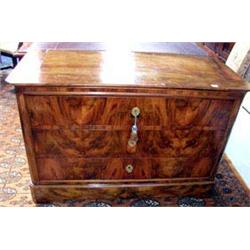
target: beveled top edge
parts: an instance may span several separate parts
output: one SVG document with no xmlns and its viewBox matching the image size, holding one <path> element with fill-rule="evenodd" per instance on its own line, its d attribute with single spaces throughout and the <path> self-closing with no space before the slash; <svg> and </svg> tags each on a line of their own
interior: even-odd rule
<svg viewBox="0 0 250 250">
<path fill-rule="evenodd" d="M 105 79 L 102 74 L 109 62 L 105 57 L 109 51 L 101 51 L 55 50 L 48 49 L 29 52 L 6 79 L 8 83 L 18 86 L 43 86 L 47 87 L 51 86 L 77 87 L 81 86 L 96 87 L 108 87 L 145 88 L 149 87 L 158 88 L 215 90 L 221 90 L 250 91 L 250 84 L 240 79 L 238 75 L 225 65 L 214 58 L 201 55 L 187 55 L 158 52 L 129 52 L 130 56 L 127 63 L 119 67 L 124 75 L 124 78 L 120 77 L 116 79 L 113 75 L 112 68 L 107 71 L 109 78 Z M 134 68 L 130 79 L 125 79 L 131 72 L 129 68 L 124 70 L 122 66 L 131 64 L 134 63 Z M 116 67 L 121 61 L 114 61 L 111 66 Z M 94 58 L 86 58 L 89 54 Z M 62 61 L 56 61 L 59 56 Z M 190 65 L 185 64 L 186 59 Z M 201 72 L 195 71 L 197 67 Z M 174 69 L 180 70 L 176 73 Z M 79 59 L 75 57 L 76 55 L 80 57 Z M 152 59 L 147 57 L 152 55 Z M 129 61 L 132 57 L 134 61 Z M 178 57 L 178 61 L 173 60 Z M 67 65 L 67 58 L 69 62 Z"/>
</svg>

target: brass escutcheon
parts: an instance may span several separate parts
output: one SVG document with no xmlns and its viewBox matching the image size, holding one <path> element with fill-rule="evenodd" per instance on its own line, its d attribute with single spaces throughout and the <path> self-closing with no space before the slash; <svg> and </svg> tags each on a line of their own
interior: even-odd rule
<svg viewBox="0 0 250 250">
<path fill-rule="evenodd" d="M 140 109 L 138 107 L 134 107 L 131 112 L 131 114 L 135 117 L 139 116 L 140 112 Z"/>
<path fill-rule="evenodd" d="M 135 139 L 129 139 L 128 144 L 130 147 L 135 147 L 137 143 Z"/>
<path fill-rule="evenodd" d="M 128 173 L 132 173 L 133 170 L 133 166 L 130 164 L 125 167 L 127 168 L 125 168 Z"/>
</svg>

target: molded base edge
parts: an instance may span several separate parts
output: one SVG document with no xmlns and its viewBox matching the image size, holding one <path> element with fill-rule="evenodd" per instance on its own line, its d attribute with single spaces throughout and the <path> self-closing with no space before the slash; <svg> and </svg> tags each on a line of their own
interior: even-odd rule
<svg viewBox="0 0 250 250">
<path fill-rule="evenodd" d="M 64 202 L 68 200 L 79 200 L 106 199 L 127 198 L 127 199 L 134 198 L 159 197 L 171 197 L 190 196 L 194 196 L 198 197 L 205 194 L 210 191 L 214 184 L 214 181 L 207 181 L 207 182 L 169 184 L 111 184 L 98 184 L 76 185 L 32 185 L 30 186 L 33 199 L 35 203 L 43 203 L 60 202 Z"/>
</svg>

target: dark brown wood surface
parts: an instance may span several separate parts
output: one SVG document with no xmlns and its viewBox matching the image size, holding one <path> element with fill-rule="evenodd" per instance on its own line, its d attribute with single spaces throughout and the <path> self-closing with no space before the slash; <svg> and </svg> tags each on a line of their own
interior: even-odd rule
<svg viewBox="0 0 250 250">
<path fill-rule="evenodd" d="M 245 93 L 248 87 L 238 76 L 221 64 L 209 58 L 151 53 L 131 53 L 128 61 L 116 60 L 109 62 L 106 52 L 47 51 L 30 53 L 8 79 L 16 86 L 20 115 L 33 184 L 32 189 L 35 200 L 39 202 L 77 198 L 117 197 L 121 195 L 129 196 L 133 194 L 140 195 L 197 195 L 203 193 L 211 188 L 216 170 Z M 131 137 L 131 128 L 135 121 L 130 111 L 136 106 L 141 110 L 137 120 L 137 138 L 134 150 L 128 150 L 128 142 Z"/>
<path fill-rule="evenodd" d="M 156 183 L 158 184 L 146 183 L 140 185 L 132 183 L 128 184 L 102 184 L 95 185 L 91 184 L 83 185 L 31 185 L 31 190 L 32 196 L 34 201 L 39 203 L 56 202 L 63 202 L 69 200 L 82 200 L 105 199 L 110 200 L 120 198 L 130 199 L 131 198 L 163 197 L 174 197 L 193 196 L 198 197 L 210 191 L 214 183 L 210 181 L 205 181 L 203 182 L 198 182 L 188 183 L 184 182 L 177 185 L 175 184 L 166 184 Z"/>
<path fill-rule="evenodd" d="M 13 72 L 7 77 L 7 82 L 21 86 L 84 86 L 97 86 L 101 87 L 106 86 L 139 87 L 176 88 L 181 89 L 234 90 L 249 90 L 250 88 L 248 84 L 240 80 L 239 76 L 223 64 L 212 58 L 199 56 L 180 55 L 160 53 L 146 53 L 124 52 L 110 51 L 100 52 L 66 51 L 49 50 L 43 52 L 39 51 L 35 51 L 28 53 Z"/>
<path fill-rule="evenodd" d="M 147 181 L 172 180 L 172 178 L 177 178 L 173 181 L 178 181 L 178 179 L 188 178 L 191 179 L 207 177 L 209 180 L 211 169 L 215 161 L 209 157 L 200 156 L 196 156 L 196 158 L 181 157 L 175 158 L 139 158 L 135 159 L 131 158 L 57 158 L 37 158 L 37 163 L 39 175 L 41 182 L 47 181 L 47 183 L 55 183 L 55 181 L 60 181 L 64 183 L 70 183 L 84 180 L 86 181 L 93 180 L 97 183 L 101 183 L 105 180 L 111 182 L 124 182 L 129 180 L 140 181 Z M 127 172 L 126 167 L 130 164 L 133 168 L 131 172 Z"/>
<path fill-rule="evenodd" d="M 193 42 L 192 43 L 188 42 L 156 42 L 130 43 L 126 44 L 122 43 L 117 43 L 91 42 L 38 42 L 32 44 L 30 50 L 46 50 L 50 49 L 55 50 L 66 50 L 89 51 L 106 51 L 114 48 L 117 50 L 124 49 L 137 52 L 156 52 L 167 53 L 180 54 L 195 55 L 206 56 L 207 54 L 200 46 Z"/>
<path fill-rule="evenodd" d="M 172 183 L 178 190 L 181 184 L 185 191 L 186 183 L 195 183 L 213 180 L 214 172 L 222 154 L 241 101 L 244 95 L 240 92 L 181 90 L 165 90 L 159 92 L 155 89 L 134 89 L 130 94 L 125 88 L 120 91 L 116 89 L 87 88 L 51 87 L 17 87 L 17 94 L 25 100 L 21 105 L 29 118 L 29 124 L 24 124 L 32 135 L 32 150 L 35 163 L 31 167 L 36 174 L 34 182 L 44 185 L 69 185 L 68 193 L 71 185 L 82 185 L 87 182 L 96 183 L 110 182 L 119 186 L 122 182 L 132 182 L 136 185 L 142 186 L 146 183 Z M 138 137 L 138 144 L 135 152 L 129 154 L 126 150 L 133 118 L 130 111 L 137 105 L 141 111 L 137 123 L 139 128 Z M 133 168 L 132 172 L 127 172 L 126 167 L 131 164 Z M 48 189 L 40 188 L 36 189 L 32 192 L 42 192 Z M 202 189 L 197 188 L 195 193 Z M 21 115 L 21 119 L 26 117 Z M 170 192 L 174 192 L 172 187 Z M 107 187 L 105 192 L 110 189 Z"/>
<path fill-rule="evenodd" d="M 202 44 L 204 44 L 204 48 L 209 51 L 208 52 L 208 53 L 214 56 L 216 56 L 221 60 L 225 63 L 229 55 L 235 44 L 235 42 L 220 43 L 216 42 L 214 43 L 208 42 L 206 42 Z"/>
<path fill-rule="evenodd" d="M 137 150 L 134 154 L 127 153 L 126 146 L 130 135 L 130 131 L 115 131 L 83 130 L 32 130 L 35 151 L 37 155 L 44 156 L 73 157 L 71 158 L 80 157 L 128 157 L 132 155 L 135 157 L 188 157 L 198 154 L 207 155 L 212 153 L 220 148 L 220 143 L 224 133 L 220 131 L 210 130 L 199 130 L 193 129 L 191 130 L 163 130 L 159 131 L 149 130 L 140 132 Z"/>
<path fill-rule="evenodd" d="M 222 100 L 186 97 L 181 98 L 147 97 L 136 97 L 131 94 L 129 99 L 126 97 L 104 97 L 100 95 L 95 97 L 83 96 L 29 96 L 26 97 L 27 108 L 31 119 L 31 124 L 32 128 L 71 128 L 72 126 L 86 128 L 96 126 L 96 128 L 111 128 L 112 130 L 123 129 L 128 129 L 134 119 L 131 115 L 132 107 L 139 107 L 141 111 L 138 121 L 138 126 L 142 129 L 157 129 L 156 126 L 160 128 L 177 128 L 181 129 L 190 128 L 194 126 L 203 126 L 217 128 L 225 128 L 229 119 L 230 113 L 233 107 L 233 100 Z"/>
</svg>

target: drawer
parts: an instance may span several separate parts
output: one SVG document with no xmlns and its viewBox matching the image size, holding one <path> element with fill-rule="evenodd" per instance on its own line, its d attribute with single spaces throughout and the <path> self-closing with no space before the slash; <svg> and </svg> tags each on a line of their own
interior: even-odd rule
<svg viewBox="0 0 250 250">
<path fill-rule="evenodd" d="M 101 131 L 97 130 L 65 129 L 48 130 L 34 129 L 32 130 L 34 147 L 36 155 L 44 157 L 49 156 L 70 157 L 68 158 L 82 157 L 86 158 L 91 157 L 119 157 L 188 157 L 199 154 L 203 156 L 209 156 L 213 157 L 220 148 L 223 137 L 222 131 L 208 130 L 161 130 L 157 131 L 151 130 L 147 131 L 143 130 L 138 132 L 138 139 L 136 151 L 130 155 L 127 151 L 127 146 L 130 135 L 130 131 Z"/>
<path fill-rule="evenodd" d="M 138 124 L 142 130 L 149 126 L 159 126 L 169 128 L 175 128 L 184 129 L 199 126 L 214 127 L 224 129 L 228 121 L 233 105 L 233 100 L 218 100 L 201 98 L 185 97 L 181 98 L 161 97 L 113 97 L 69 96 L 26 96 L 25 99 L 31 122 L 32 128 L 48 128 L 82 126 L 112 126 L 112 129 L 125 129 L 131 125 L 133 121 L 131 111 L 133 107 L 139 107 L 141 111 L 138 120 Z"/>
<path fill-rule="evenodd" d="M 37 162 L 39 178 L 41 181 L 66 180 L 119 180 L 152 179 L 201 177 L 209 176 L 213 163 L 211 159 L 205 157 L 197 159 L 173 158 L 162 158 L 152 159 L 148 158 L 134 159 L 127 158 L 123 159 L 117 158 L 105 159 L 61 158 L 38 158 Z"/>
<path fill-rule="evenodd" d="M 168 124 L 167 107 L 167 103 L 165 99 L 161 98 L 132 98 L 98 97 L 76 96 L 72 97 L 64 96 L 27 96 L 26 101 L 31 120 L 32 127 L 52 127 L 56 126 L 65 127 L 90 125 L 95 126 L 101 125 L 102 126 L 116 126 L 125 128 L 132 125 L 133 117 L 131 114 L 132 109 L 138 106 L 140 109 L 140 118 L 138 121 L 141 126 L 165 125 Z"/>
</svg>

